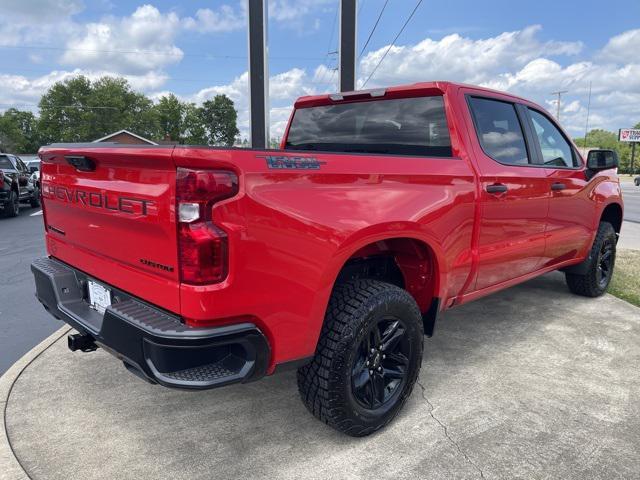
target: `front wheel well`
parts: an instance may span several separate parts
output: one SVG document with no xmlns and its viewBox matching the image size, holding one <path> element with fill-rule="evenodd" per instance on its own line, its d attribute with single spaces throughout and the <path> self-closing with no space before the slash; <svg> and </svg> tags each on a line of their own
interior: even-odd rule
<svg viewBox="0 0 640 480">
<path fill-rule="evenodd" d="M 607 206 L 603 211 L 600 221 L 603 222 L 607 222 L 613 225 L 616 234 L 620 233 L 623 218 L 622 207 L 616 203 L 612 203 Z"/>
</svg>

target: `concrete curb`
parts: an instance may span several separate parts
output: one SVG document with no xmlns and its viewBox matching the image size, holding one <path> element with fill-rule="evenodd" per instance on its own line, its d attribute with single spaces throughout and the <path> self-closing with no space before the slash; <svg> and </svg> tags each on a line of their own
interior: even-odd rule
<svg viewBox="0 0 640 480">
<path fill-rule="evenodd" d="M 45 351 L 58 340 L 64 336 L 72 328 L 64 326 L 48 337 L 22 357 L 5 372 L 0 378 L 0 470 L 3 480 L 27 480 L 30 478 L 22 467 L 19 461 L 15 456 L 9 439 L 6 427 L 6 410 L 10 394 L 14 384 L 26 368 Z"/>
</svg>

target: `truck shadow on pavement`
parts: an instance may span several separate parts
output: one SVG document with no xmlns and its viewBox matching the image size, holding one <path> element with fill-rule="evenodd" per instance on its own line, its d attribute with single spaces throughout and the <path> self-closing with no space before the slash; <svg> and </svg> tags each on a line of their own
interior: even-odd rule
<svg viewBox="0 0 640 480">
<path fill-rule="evenodd" d="M 343 436 L 314 419 L 299 400 L 294 371 L 253 383 L 204 392 L 177 391 L 146 384 L 125 371 L 121 364 L 103 351 L 85 355 L 69 353 L 62 339 L 45 352 L 18 378 L 7 406 L 7 429 L 14 451 L 32 478 L 356 478 L 394 478 L 633 477 L 640 469 L 640 374 L 636 365 L 640 356 L 640 310 L 608 295 L 597 300 L 575 297 L 565 288 L 562 275 L 554 273 L 445 313 L 432 339 L 425 339 L 425 355 L 418 384 L 400 416 L 383 431 L 361 440 Z"/>
</svg>

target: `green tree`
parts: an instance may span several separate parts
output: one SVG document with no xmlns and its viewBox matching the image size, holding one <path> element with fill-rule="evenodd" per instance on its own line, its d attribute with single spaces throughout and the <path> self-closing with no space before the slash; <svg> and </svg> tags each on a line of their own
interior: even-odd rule
<svg viewBox="0 0 640 480">
<path fill-rule="evenodd" d="M 159 122 L 161 136 L 164 138 L 168 137 L 173 141 L 183 144 L 197 144 L 204 145 L 208 144 L 208 136 L 202 109 L 198 107 L 193 103 L 185 102 L 181 102 L 173 93 L 160 98 L 158 102 L 155 106 Z"/>
<path fill-rule="evenodd" d="M 183 136 L 186 105 L 179 100 L 174 94 L 170 93 L 171 94 L 161 97 L 155 107 L 157 112 L 159 124 L 160 132 L 163 137 L 168 136 L 171 140 L 179 142 Z"/>
<path fill-rule="evenodd" d="M 21 111 L 12 107 L 0 115 L 0 149 L 4 151 L 15 153 L 36 153 L 40 144 L 38 133 L 38 123 L 37 119 L 33 113 L 28 111 Z"/>
<path fill-rule="evenodd" d="M 199 108 L 193 103 L 187 103 L 184 105 L 183 128 L 183 137 L 184 143 L 194 145 L 204 145 L 208 144 L 207 130 L 205 126 L 204 114 L 203 109 Z"/>
<path fill-rule="evenodd" d="M 229 146 L 233 145 L 236 137 L 239 133 L 237 126 L 237 113 L 234 107 L 233 101 L 225 95 L 216 95 L 212 100 L 208 100 L 203 103 L 202 110 L 202 115 L 207 133 L 207 137 L 209 145 L 218 145 Z"/>
<path fill-rule="evenodd" d="M 132 90 L 125 78 L 103 77 L 93 82 L 84 76 L 79 76 L 55 84 L 44 94 L 40 101 L 40 132 L 44 142 L 76 142 L 91 141 L 118 130 L 127 129 L 137 134 L 152 138 L 158 138 L 159 126 L 156 112 L 152 101 L 142 94 Z"/>
</svg>

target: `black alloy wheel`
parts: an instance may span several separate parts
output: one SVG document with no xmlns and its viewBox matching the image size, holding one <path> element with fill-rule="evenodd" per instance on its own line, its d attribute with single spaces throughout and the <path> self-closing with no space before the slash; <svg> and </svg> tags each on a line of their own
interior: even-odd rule
<svg viewBox="0 0 640 480">
<path fill-rule="evenodd" d="M 411 356 L 411 344 L 406 333 L 406 328 L 400 319 L 392 317 L 384 317 L 372 326 L 360 343 L 357 356 L 353 365 L 351 378 L 353 395 L 361 406 L 370 410 L 380 408 L 391 402 L 406 381 L 408 364 Z"/>
<path fill-rule="evenodd" d="M 608 286 L 613 270 L 614 246 L 609 238 L 606 238 L 602 243 L 597 262 L 596 279 L 600 288 L 604 289 Z"/>
</svg>

